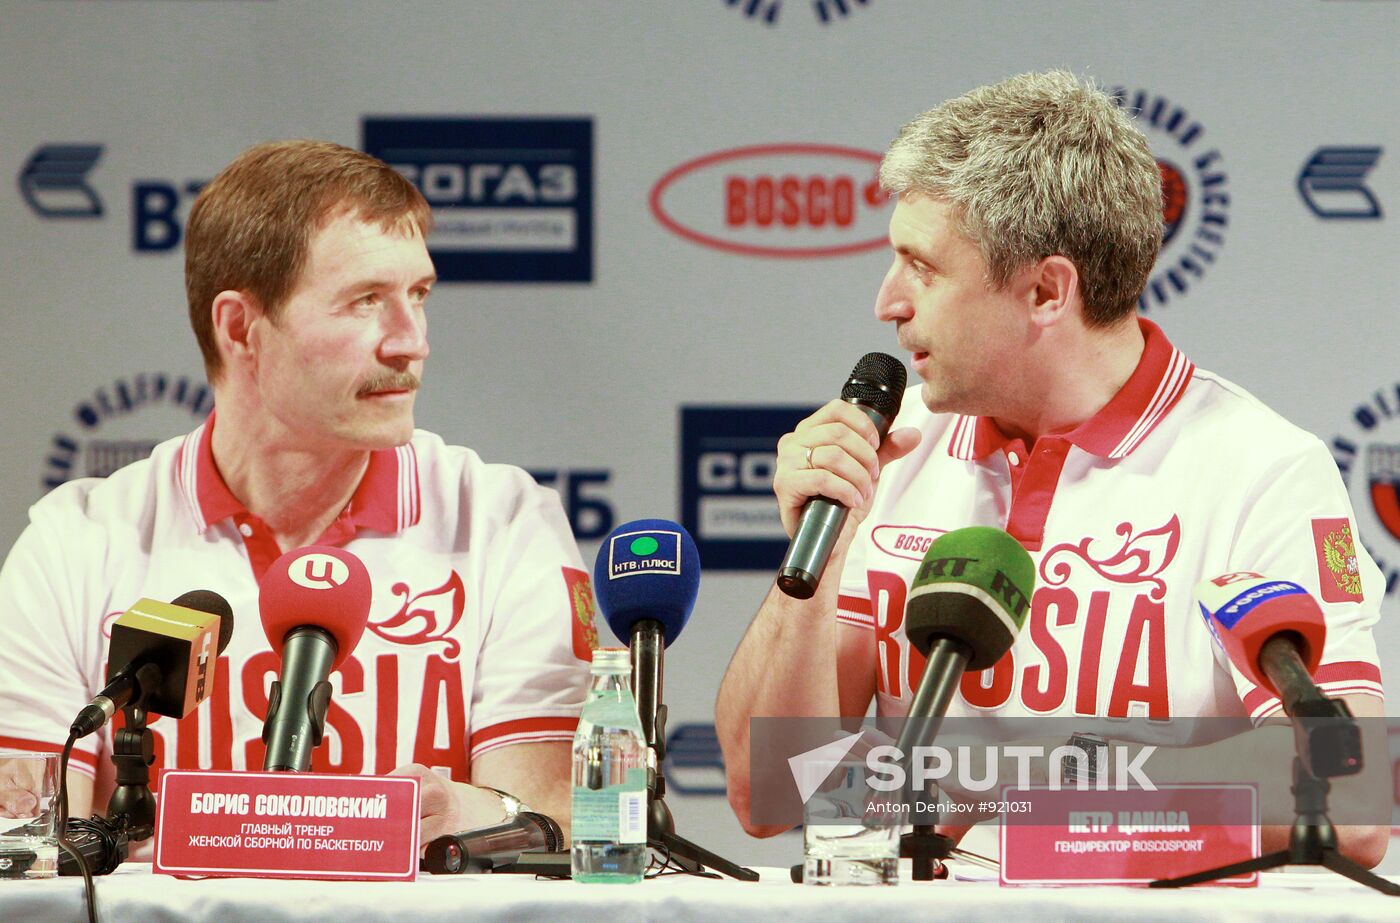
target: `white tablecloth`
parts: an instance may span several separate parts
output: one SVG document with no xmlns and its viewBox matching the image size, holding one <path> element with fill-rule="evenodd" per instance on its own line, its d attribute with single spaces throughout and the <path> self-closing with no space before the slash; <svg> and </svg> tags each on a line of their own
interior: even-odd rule
<svg viewBox="0 0 1400 923">
<path fill-rule="evenodd" d="M 569 923 L 645 921 L 731 923 L 757 918 L 809 921 L 896 923 L 901 920 L 930 919 L 930 910 L 955 923 L 983 920 L 998 923 L 1033 918 L 1035 922 L 1094 921 L 1273 920 L 1283 923 L 1317 923 L 1324 920 L 1400 921 L 1400 897 L 1385 897 L 1330 874 L 1307 872 L 1265 874 L 1258 888 L 1200 888 L 1166 891 L 1122 887 L 1004 888 L 987 881 L 902 882 L 894 888 L 818 888 L 791 884 L 786 869 L 764 869 L 758 884 L 670 875 L 635 885 L 586 885 L 514 875 L 424 876 L 414 883 L 323 882 L 243 879 L 180 880 L 151 874 L 149 865 L 129 864 L 96 882 L 102 923 L 163 923 L 167 921 L 267 922 L 321 920 L 348 923 L 376 921 L 559 921 Z M 45 881 L 0 881 L 0 920 L 4 923 L 66 923 L 83 920 L 81 879 L 62 878 Z"/>
</svg>

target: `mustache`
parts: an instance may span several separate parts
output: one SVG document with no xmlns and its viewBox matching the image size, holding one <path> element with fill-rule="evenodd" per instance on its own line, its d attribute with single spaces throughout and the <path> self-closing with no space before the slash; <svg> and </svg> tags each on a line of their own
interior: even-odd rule
<svg viewBox="0 0 1400 923">
<path fill-rule="evenodd" d="M 402 390 L 415 391 L 420 387 L 421 381 L 419 377 L 408 371 L 388 372 L 377 375 L 364 382 L 357 391 L 360 396 L 384 391 L 398 391 Z"/>
</svg>

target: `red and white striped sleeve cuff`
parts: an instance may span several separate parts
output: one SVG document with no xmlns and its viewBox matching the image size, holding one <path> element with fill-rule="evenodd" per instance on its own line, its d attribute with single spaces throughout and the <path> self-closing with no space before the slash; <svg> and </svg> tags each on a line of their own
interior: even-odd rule
<svg viewBox="0 0 1400 923">
<path fill-rule="evenodd" d="M 64 745 L 60 743 L 0 735 L 0 749 L 24 751 L 61 753 Z M 96 777 L 97 758 L 96 754 L 84 750 L 75 745 L 70 756 L 69 769 L 78 771 L 90 777 Z"/>
<path fill-rule="evenodd" d="M 849 625 L 874 631 L 875 621 L 870 600 L 862 597 L 845 595 L 838 595 L 837 610 L 837 619 L 838 623 Z"/>
<path fill-rule="evenodd" d="M 1356 694 L 1368 694 L 1384 699 L 1379 667 L 1375 664 L 1363 661 L 1343 661 L 1319 666 L 1313 678 L 1320 689 L 1332 697 Z M 1278 697 L 1259 687 L 1255 687 L 1243 697 L 1243 704 L 1253 723 L 1257 723 L 1282 711 L 1282 702 Z"/>
<path fill-rule="evenodd" d="M 480 755 L 495 749 L 519 743 L 550 741 L 572 741 L 578 722 L 577 716 L 555 717 L 557 716 L 514 719 L 493 724 L 475 731 L 470 735 L 469 744 L 470 758 L 474 760 Z"/>
</svg>

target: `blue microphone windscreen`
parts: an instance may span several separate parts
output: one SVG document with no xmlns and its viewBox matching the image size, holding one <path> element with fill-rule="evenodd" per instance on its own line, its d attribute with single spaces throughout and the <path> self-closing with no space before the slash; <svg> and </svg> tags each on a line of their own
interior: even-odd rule
<svg viewBox="0 0 1400 923">
<path fill-rule="evenodd" d="M 613 530 L 600 546 L 594 569 L 594 587 L 600 609 L 616 636 L 625 643 L 630 643 L 633 624 L 651 618 L 662 625 L 665 643 L 669 646 L 685 626 L 698 593 L 700 574 L 699 555 L 692 537 L 679 523 L 663 519 L 645 519 L 624 523 Z"/>
</svg>

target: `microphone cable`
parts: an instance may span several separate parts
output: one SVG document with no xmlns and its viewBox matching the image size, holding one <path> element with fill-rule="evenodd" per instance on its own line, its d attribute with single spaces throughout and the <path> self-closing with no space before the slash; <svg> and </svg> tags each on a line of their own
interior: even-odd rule
<svg viewBox="0 0 1400 923">
<path fill-rule="evenodd" d="M 98 923 L 96 904 L 95 885 L 91 871 L 82 852 L 72 845 L 67 838 L 68 810 L 67 772 L 70 758 L 77 736 L 70 732 L 61 755 L 58 799 L 57 840 L 60 847 L 74 859 L 83 879 L 86 910 L 89 923 Z"/>
</svg>

